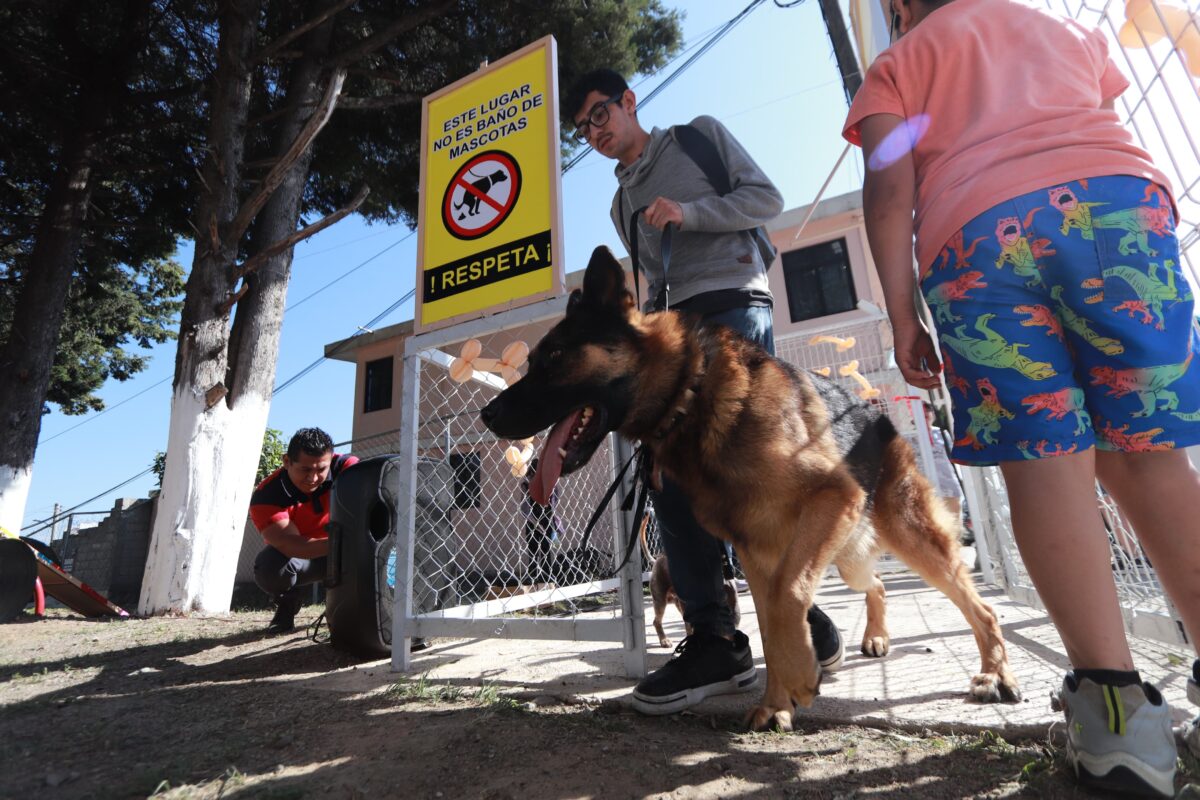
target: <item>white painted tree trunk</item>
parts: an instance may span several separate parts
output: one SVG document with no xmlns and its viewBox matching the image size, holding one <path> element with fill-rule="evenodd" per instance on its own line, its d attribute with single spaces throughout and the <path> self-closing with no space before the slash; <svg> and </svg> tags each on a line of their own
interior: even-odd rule
<svg viewBox="0 0 1200 800">
<path fill-rule="evenodd" d="M 15 534 L 19 532 L 23 520 L 31 479 L 31 469 L 27 467 L 15 467 L 8 465 L 0 465 L 0 526 Z"/>
<path fill-rule="evenodd" d="M 245 526 L 245 520 L 270 404 L 262 395 L 243 395 L 232 409 L 221 401 L 206 411 L 204 397 L 183 391 L 173 398 L 166 467 L 139 604 L 139 613 L 150 614 L 171 611 L 219 613 L 228 612 Z"/>
<path fill-rule="evenodd" d="M 138 611 L 143 614 L 228 611 L 242 532 L 236 520 L 244 520 L 265 425 L 267 402 L 263 393 L 242 393 L 243 403 L 231 402 L 224 384 L 228 364 L 229 316 L 237 280 L 233 270 L 245 223 L 236 223 L 246 127 L 251 94 L 252 56 L 262 0 L 229 0 L 221 5 L 217 70 L 214 74 L 206 155 L 201 176 L 202 190 L 196 213 L 197 240 L 181 318 L 165 472 L 142 584 Z"/>
<path fill-rule="evenodd" d="M 277 163 L 243 202 L 238 201 L 249 93 L 234 86 L 246 86 L 253 64 L 247 50 L 257 15 L 244 8 L 229 20 L 231 46 L 222 65 L 231 78 L 215 108 L 210 139 L 220 143 L 205 162 L 205 193 L 196 230 L 210 230 L 210 237 L 200 237 L 188 282 L 177 353 L 175 387 L 164 476 L 139 605 L 140 614 L 192 611 L 223 612 L 229 609 L 248 505 L 269 410 L 293 244 L 352 212 L 367 194 L 360 192 L 353 204 L 298 232 L 299 209 L 312 155 L 311 144 L 333 111 L 347 73 L 340 69 L 325 77 L 332 24 L 328 21 L 307 33 L 299 47 L 307 54 L 292 67 L 288 83 L 289 112 L 282 120 L 276 143 Z M 235 269 L 239 243 L 254 223 L 249 261 Z M 234 306 L 238 310 L 231 329 L 228 314 Z M 248 279 L 236 290 L 239 276 Z M 239 0 L 253 7 L 257 0 Z"/>
</svg>

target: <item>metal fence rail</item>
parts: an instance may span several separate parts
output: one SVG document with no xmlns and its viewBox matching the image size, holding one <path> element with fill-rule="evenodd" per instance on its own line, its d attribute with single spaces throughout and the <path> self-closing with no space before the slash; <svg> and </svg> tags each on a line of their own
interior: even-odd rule
<svg viewBox="0 0 1200 800">
<path fill-rule="evenodd" d="M 501 442 L 480 423 L 478 411 L 507 385 L 498 373 L 472 370 L 464 383 L 453 379 L 449 368 L 468 340 L 480 343 L 481 358 L 498 359 L 518 337 L 532 345 L 561 317 L 565 297 L 408 340 L 404 360 L 404 392 L 401 431 L 355 445 L 355 453 L 389 451 L 401 454 L 413 469 L 404 477 L 395 582 L 412 590 L 398 593 L 394 642 L 406 636 L 490 636 L 621 641 L 627 652 L 627 669 L 632 675 L 644 672 L 640 561 L 636 560 L 612 578 L 632 526 L 614 506 L 583 542 L 584 527 L 614 477 L 620 446 L 611 435 L 583 469 L 560 480 L 549 512 L 539 511 L 528 498 L 525 477 L 542 444 L 541 435 L 528 443 Z M 395 666 L 406 668 L 407 648 L 393 648 Z M 592 612 L 582 619 L 577 612 L 584 608 Z"/>
<path fill-rule="evenodd" d="M 1092 3 L 1085 0 L 1044 0 L 1048 9 L 1104 31 L 1109 40 L 1111 54 L 1132 84 L 1117 103 L 1117 109 L 1136 138 L 1172 182 L 1179 213 L 1177 224 L 1183 259 L 1193 280 L 1200 274 L 1200 252 L 1193 249 L 1200 238 L 1200 138 L 1196 124 L 1200 117 L 1200 76 L 1191 73 L 1183 51 L 1188 47 L 1196 47 L 1195 59 L 1200 59 L 1200 15 L 1195 0 L 1152 0 L 1130 20 L 1126 15 L 1126 3 L 1113 0 Z"/>
</svg>

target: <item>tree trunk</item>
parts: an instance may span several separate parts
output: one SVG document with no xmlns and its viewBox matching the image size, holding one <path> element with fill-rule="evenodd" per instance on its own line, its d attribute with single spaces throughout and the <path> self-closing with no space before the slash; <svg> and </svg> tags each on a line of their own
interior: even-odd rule
<svg viewBox="0 0 1200 800">
<path fill-rule="evenodd" d="M 66 149 L 64 163 L 55 176 L 42 215 L 29 266 L 17 300 L 14 317 L 7 341 L 0 348 L 0 457 L 0 525 L 14 532 L 20 530 L 25 508 L 40 425 L 63 316 L 93 184 L 92 174 L 96 137 L 95 130 L 79 129 Z"/>
<path fill-rule="evenodd" d="M 292 255 L 291 248 L 268 259 L 246 278 L 249 289 L 240 299 L 231 333 L 224 317 L 204 337 L 204 345 L 181 336 L 165 476 L 140 607 L 142 613 L 199 610 L 218 613 L 229 609 L 242 533 L 270 403 Z M 333 23 L 328 21 L 305 36 L 304 56 L 293 66 L 288 79 L 287 113 L 276 136 L 275 151 L 281 156 L 290 149 L 319 105 L 324 89 L 322 62 L 329 49 Z M 254 223 L 250 253 L 260 252 L 295 232 L 313 150 L 308 145 L 289 168 Z M 221 279 L 196 287 L 196 312 L 211 311 L 227 300 L 234 287 L 232 252 L 217 271 Z M 192 320 L 193 285 L 189 279 L 184 321 Z M 185 349 L 209 354 L 202 362 L 193 354 L 190 367 L 184 363 Z"/>
<path fill-rule="evenodd" d="M 275 379 L 279 343 L 293 254 L 293 247 L 269 258 L 248 277 L 249 290 L 238 304 L 230 341 L 230 360 L 226 380 L 232 405 L 252 404 L 258 397 L 268 406 Z M 328 51 L 334 25 L 327 22 L 305 37 L 305 56 L 293 67 L 288 86 L 288 111 L 275 142 L 275 154 L 283 154 L 300 133 L 322 96 L 325 87 L 323 62 Z M 299 224 L 301 201 L 313 155 L 309 146 L 292 166 L 256 221 L 250 251 L 252 257 L 295 232 Z"/>
<path fill-rule="evenodd" d="M 88 205 L 97 180 L 94 170 L 102 137 L 112 119 L 119 118 L 130 97 L 127 87 L 136 69 L 138 52 L 145 47 L 151 0 L 128 0 L 122 11 L 118 35 L 105 51 L 97 51 L 95 41 L 82 39 L 72 23 L 73 9 L 64 6 L 55 25 L 63 37 L 69 56 L 62 69 L 81 79 L 79 109 L 62 137 L 62 156 L 45 200 L 27 272 L 19 292 L 7 340 L 0 344 L 0 526 L 18 532 L 23 520 L 40 426 L 64 313 L 86 221 Z"/>
<path fill-rule="evenodd" d="M 196 216 L 197 241 L 181 319 L 165 469 L 138 607 L 142 614 L 192 611 L 227 612 L 241 530 L 234 517 L 243 520 L 248 496 L 243 488 L 253 481 L 254 467 L 245 468 L 248 453 L 257 454 L 264 428 L 240 428 L 224 398 L 229 333 L 227 304 L 235 285 L 234 272 L 238 243 L 228 230 L 237 213 L 253 69 L 252 56 L 262 0 L 230 0 L 221 8 L 218 64 L 214 79 L 208 135 L 208 153 L 202 173 L 204 187 Z"/>
</svg>

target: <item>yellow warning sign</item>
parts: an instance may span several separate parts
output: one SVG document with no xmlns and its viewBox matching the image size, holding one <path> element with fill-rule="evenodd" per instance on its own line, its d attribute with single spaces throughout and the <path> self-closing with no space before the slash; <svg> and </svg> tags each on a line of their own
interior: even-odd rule
<svg viewBox="0 0 1200 800">
<path fill-rule="evenodd" d="M 430 330 L 562 293 L 560 171 L 555 40 L 548 36 L 423 99 L 423 110 L 416 319 L 416 331 Z"/>
</svg>

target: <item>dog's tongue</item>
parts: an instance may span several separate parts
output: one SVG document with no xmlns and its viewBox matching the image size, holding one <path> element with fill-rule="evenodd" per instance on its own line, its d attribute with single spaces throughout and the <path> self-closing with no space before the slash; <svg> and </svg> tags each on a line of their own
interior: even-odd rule
<svg viewBox="0 0 1200 800">
<path fill-rule="evenodd" d="M 551 494 L 562 472 L 563 460 L 559 450 L 565 447 L 571 432 L 577 426 L 583 410 L 577 410 L 554 426 L 548 435 L 539 458 L 537 470 L 530 484 L 529 494 L 534 501 L 542 505 L 549 505 Z"/>
</svg>

